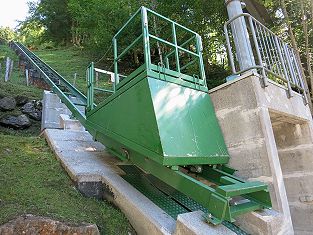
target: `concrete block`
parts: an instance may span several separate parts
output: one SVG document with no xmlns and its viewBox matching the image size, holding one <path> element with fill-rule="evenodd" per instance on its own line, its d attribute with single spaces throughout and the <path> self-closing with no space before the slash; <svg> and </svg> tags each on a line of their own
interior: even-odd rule
<svg viewBox="0 0 313 235">
<path fill-rule="evenodd" d="M 71 115 L 71 113 L 69 109 L 63 104 L 56 94 L 53 93 L 45 90 L 43 94 L 43 99 L 42 103 L 43 107 L 42 110 L 42 114 L 41 129 L 43 130 L 48 128 L 49 129 L 56 129 L 61 128 L 60 123 L 60 115 L 62 114 L 66 114 Z"/>
<path fill-rule="evenodd" d="M 71 119 L 69 115 L 64 114 L 60 114 L 60 127 L 63 129 L 67 129 L 80 131 L 84 131 L 85 129 L 78 120 Z"/>
<path fill-rule="evenodd" d="M 89 181 L 87 182 L 77 182 L 77 188 L 84 196 L 99 199 L 103 199 L 104 193 L 104 191 L 102 181 L 95 181 L 91 182 Z"/>
<path fill-rule="evenodd" d="M 290 203 L 290 207 L 291 213 L 292 218 L 295 231 L 295 234 L 302 234 L 300 235 L 312 234 L 313 228 L 313 222 L 312 224 L 313 218 L 313 202 L 304 203 L 300 202 L 292 202 L 294 203 Z"/>
<path fill-rule="evenodd" d="M 279 156 L 280 161 L 283 173 L 284 174 L 292 173 L 296 171 L 308 171 L 312 172 L 313 170 L 313 144 L 305 144 L 303 145 L 293 146 L 288 148 L 280 149 L 278 150 Z"/>
<path fill-rule="evenodd" d="M 303 199 L 303 197 L 307 198 L 313 196 L 313 172 L 302 172 L 298 171 L 300 172 L 289 173 L 284 175 L 284 180 L 287 193 L 288 201 L 291 202 L 296 202 L 301 200 L 299 199 Z"/>
<path fill-rule="evenodd" d="M 285 223 L 286 222 L 281 214 L 273 210 L 264 210 L 261 212 L 253 212 L 238 216 L 235 223 L 237 224 L 243 229 L 250 232 L 251 234 L 266 235 L 273 235 L 282 234 L 286 235 L 293 234 L 293 230 L 290 230 L 290 225 Z"/>
<path fill-rule="evenodd" d="M 236 233 L 232 231 L 223 225 L 219 225 L 215 226 L 206 222 L 204 218 L 204 212 L 200 211 L 196 211 L 194 212 L 186 213 L 178 215 L 177 221 L 176 224 L 176 228 L 175 235 L 205 235 L 209 234 L 222 235 L 235 235 Z"/>
</svg>

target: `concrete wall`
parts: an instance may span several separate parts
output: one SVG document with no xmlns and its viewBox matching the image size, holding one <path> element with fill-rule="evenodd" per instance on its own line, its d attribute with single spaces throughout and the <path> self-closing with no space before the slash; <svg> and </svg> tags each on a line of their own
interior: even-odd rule
<svg viewBox="0 0 313 235">
<path fill-rule="evenodd" d="M 229 165 L 238 170 L 237 175 L 248 180 L 256 179 L 268 183 L 270 187 L 270 191 L 273 207 L 282 217 L 282 222 L 275 225 L 275 234 L 293 234 L 293 225 L 297 234 L 305 234 L 313 229 L 310 221 L 313 221 L 312 209 L 309 203 L 313 180 L 309 180 L 313 167 L 313 157 L 310 153 L 312 146 L 312 119 L 309 108 L 301 95 L 295 93 L 289 99 L 285 88 L 272 82 L 265 88 L 261 87 L 262 82 L 257 75 L 249 74 L 210 90 L 210 94 L 218 117 L 231 158 Z M 249 226 L 245 222 L 247 217 L 238 222 L 244 226 Z M 301 199 L 307 201 L 301 203 Z M 260 230 L 255 232 L 261 234 Z"/>
</svg>

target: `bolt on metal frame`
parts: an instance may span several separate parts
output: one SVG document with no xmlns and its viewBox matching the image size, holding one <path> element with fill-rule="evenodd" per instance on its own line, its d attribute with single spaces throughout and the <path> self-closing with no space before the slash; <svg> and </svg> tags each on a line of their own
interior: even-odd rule
<svg viewBox="0 0 313 235">
<path fill-rule="evenodd" d="M 293 91 L 303 94 L 304 100 L 307 105 L 308 101 L 303 80 L 304 78 L 301 72 L 299 62 L 293 49 L 279 37 L 257 20 L 249 14 L 245 13 L 236 16 L 226 22 L 224 26 L 224 30 L 230 63 L 233 74 L 240 74 L 252 70 L 260 70 L 264 82 L 264 86 L 268 86 L 268 79 L 271 79 L 271 76 L 277 78 L 286 84 L 289 97 L 293 96 Z M 247 28 L 247 32 L 250 33 L 249 37 L 256 59 L 256 65 L 241 70 L 237 70 L 237 66 L 235 64 L 234 53 L 231 45 L 231 41 L 228 28 L 235 20 L 240 18 L 248 22 Z"/>
</svg>

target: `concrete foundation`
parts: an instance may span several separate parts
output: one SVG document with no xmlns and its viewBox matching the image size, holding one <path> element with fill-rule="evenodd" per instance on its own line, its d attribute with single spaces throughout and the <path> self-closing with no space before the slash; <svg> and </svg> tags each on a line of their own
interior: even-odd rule
<svg viewBox="0 0 313 235">
<path fill-rule="evenodd" d="M 247 180 L 258 180 L 269 183 L 273 209 L 277 211 L 276 217 L 281 217 L 280 223 L 272 222 L 269 229 L 271 234 L 295 234 L 312 234 L 313 228 L 312 223 L 313 219 L 312 194 L 313 157 L 312 118 L 309 108 L 300 94 L 293 92 L 293 96 L 289 98 L 284 87 L 270 81 L 268 86 L 264 88 L 261 86 L 262 82 L 257 74 L 250 73 L 235 80 L 210 90 L 210 93 L 216 112 L 231 158 L 229 165 L 238 170 L 237 175 Z M 247 229 L 252 224 L 246 220 L 253 218 L 246 215 L 237 222 Z M 266 220 L 266 215 L 259 214 L 259 219 Z M 261 230 L 254 233 L 264 234 Z"/>
</svg>

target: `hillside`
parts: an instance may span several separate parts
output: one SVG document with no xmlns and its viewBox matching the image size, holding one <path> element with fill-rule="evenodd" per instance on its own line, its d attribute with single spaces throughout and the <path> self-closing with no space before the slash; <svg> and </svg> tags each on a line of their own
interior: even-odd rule
<svg viewBox="0 0 313 235">
<path fill-rule="evenodd" d="M 0 130 L 0 225 L 21 215 L 30 214 L 44 216 L 66 222 L 71 224 L 86 223 L 96 223 L 102 234 L 128 234 L 132 229 L 127 220 L 121 211 L 107 202 L 84 197 L 78 192 L 70 179 L 54 156 L 44 139 L 39 136 L 40 130 L 40 122 L 37 122 L 29 128 L 24 130 L 17 130 L 1 127 Z M 78 51 L 72 48 L 48 50 L 37 51 L 36 53 L 65 77 L 70 80 L 71 76 L 76 72 L 78 73 L 77 85 L 83 90 L 85 82 L 84 73 L 89 59 Z M 24 75 L 20 73 L 17 67 L 17 57 L 9 50 L 7 46 L 0 46 L 1 63 L 4 57 L 9 56 L 14 59 L 14 68 L 12 76 L 9 82 L 5 83 L 3 80 L 3 72 L 1 76 L 0 91 L 0 97 L 21 95 L 26 96 L 30 99 L 40 100 L 42 97 L 42 90 L 31 86 L 26 87 Z M 9 112 L 0 112 L 0 117 L 10 114 L 20 114 L 20 111 L 17 109 Z"/>
</svg>

